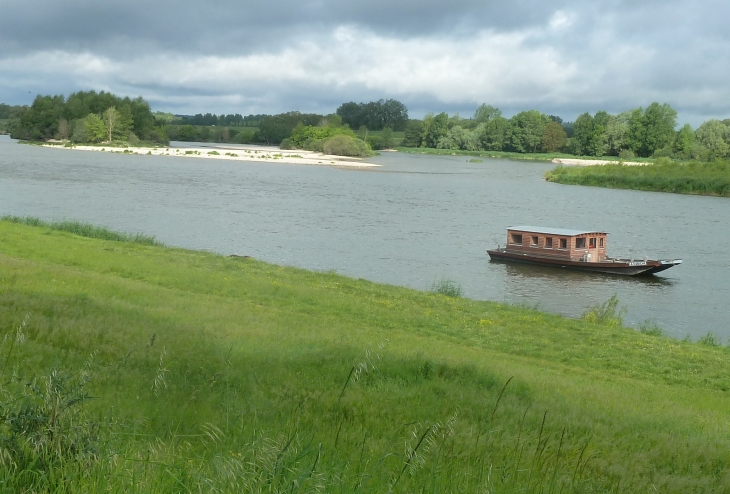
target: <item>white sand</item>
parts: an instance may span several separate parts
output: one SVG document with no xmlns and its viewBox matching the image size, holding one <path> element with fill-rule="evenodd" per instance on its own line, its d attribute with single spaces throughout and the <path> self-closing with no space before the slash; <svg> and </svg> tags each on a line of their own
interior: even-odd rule
<svg viewBox="0 0 730 494">
<path fill-rule="evenodd" d="M 559 158 L 555 158 L 551 161 L 553 163 L 571 166 L 591 166 L 596 165 L 615 164 L 619 164 L 619 161 L 601 160 L 577 159 Z M 648 165 L 651 163 L 641 162 L 633 162 L 623 161 L 622 164 L 629 166 L 643 166 Z"/>
<path fill-rule="evenodd" d="M 365 162 L 358 158 L 329 155 L 314 152 L 298 150 L 285 151 L 273 146 L 246 146 L 226 147 L 222 145 L 207 147 L 160 147 L 156 148 L 140 147 L 134 147 L 120 148 L 101 145 L 95 146 L 80 146 L 66 147 L 47 144 L 43 147 L 65 150 L 107 152 L 122 154 L 130 154 L 160 156 L 168 156 L 252 162 L 261 162 L 329 166 L 362 168 L 379 167 L 380 165 Z"/>
</svg>

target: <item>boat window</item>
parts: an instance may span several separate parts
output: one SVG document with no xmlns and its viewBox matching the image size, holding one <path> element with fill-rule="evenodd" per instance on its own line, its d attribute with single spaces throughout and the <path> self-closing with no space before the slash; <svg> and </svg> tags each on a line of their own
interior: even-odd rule
<svg viewBox="0 0 730 494">
<path fill-rule="evenodd" d="M 546 237 L 545 240 L 545 248 L 549 248 L 552 249 L 553 247 L 553 238 L 551 237 Z"/>
<path fill-rule="evenodd" d="M 538 245 L 538 237 L 536 236 L 532 236 L 531 239 L 531 246 L 537 247 Z"/>
<path fill-rule="evenodd" d="M 575 244 L 575 248 L 578 249 L 585 248 L 586 245 L 585 238 L 576 238 Z"/>
<path fill-rule="evenodd" d="M 562 249 L 567 249 L 567 239 L 564 238 L 560 238 L 559 241 L 559 248 Z"/>
<path fill-rule="evenodd" d="M 596 248 L 596 238 L 590 238 L 589 241 L 589 248 Z"/>
<path fill-rule="evenodd" d="M 599 241 L 599 245 L 600 247 L 604 247 L 604 238 L 600 238 Z"/>
<path fill-rule="evenodd" d="M 511 243 L 519 245 L 522 245 L 522 235 L 520 234 L 513 234 L 515 233 L 511 234 Z"/>
</svg>

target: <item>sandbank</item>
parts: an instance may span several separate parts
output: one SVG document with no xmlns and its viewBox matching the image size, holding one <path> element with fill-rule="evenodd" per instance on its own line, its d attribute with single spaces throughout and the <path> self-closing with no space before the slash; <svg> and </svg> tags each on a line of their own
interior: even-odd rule
<svg viewBox="0 0 730 494">
<path fill-rule="evenodd" d="M 200 146 L 132 147 L 123 148 L 100 145 L 76 145 L 68 147 L 44 143 L 44 147 L 67 150 L 84 151 L 109 152 L 119 154 L 130 154 L 160 156 L 167 156 L 235 161 L 279 163 L 309 165 L 330 166 L 354 168 L 363 168 L 380 167 L 381 165 L 365 162 L 361 158 L 337 156 L 301 150 L 282 150 L 277 147 L 269 146 L 245 146 L 241 145 L 231 146 L 222 145 Z"/>
<path fill-rule="evenodd" d="M 595 165 L 618 164 L 620 163 L 629 166 L 644 166 L 652 163 L 638 162 L 607 160 L 576 159 L 568 158 L 553 158 L 552 163 L 570 166 L 591 166 Z"/>
</svg>

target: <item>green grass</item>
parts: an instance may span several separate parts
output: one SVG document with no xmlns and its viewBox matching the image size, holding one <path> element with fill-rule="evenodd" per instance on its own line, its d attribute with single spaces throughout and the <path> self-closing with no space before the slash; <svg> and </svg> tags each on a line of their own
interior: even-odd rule
<svg viewBox="0 0 730 494">
<path fill-rule="evenodd" d="M 652 165 L 644 166 L 606 165 L 582 167 L 573 167 L 559 166 L 545 174 L 546 180 L 556 183 L 666 192 L 730 197 L 730 161 L 676 163 L 663 159 Z"/>
<path fill-rule="evenodd" d="M 576 156 L 564 153 L 522 153 L 502 151 L 473 151 L 427 148 L 413 148 L 399 147 L 397 151 L 414 154 L 444 155 L 463 156 L 472 156 L 490 158 L 496 158 L 535 161 L 551 161 L 556 158 L 597 160 L 620 161 L 617 156 L 604 156 L 600 157 L 590 156 Z M 632 158 L 632 161 L 647 162 L 653 161 L 653 158 Z"/>
<path fill-rule="evenodd" d="M 465 299 L 273 265 L 254 260 L 124 241 L 82 237 L 48 225 L 0 220 L 0 428 L 0 482 L 6 492 L 532 492 L 668 492 L 673 493 L 730 492 L 730 365 L 730 351 L 711 337 L 702 343 L 683 342 L 618 326 L 621 310 L 611 301 L 589 309 L 584 320 L 572 320 L 520 307 Z"/>
</svg>

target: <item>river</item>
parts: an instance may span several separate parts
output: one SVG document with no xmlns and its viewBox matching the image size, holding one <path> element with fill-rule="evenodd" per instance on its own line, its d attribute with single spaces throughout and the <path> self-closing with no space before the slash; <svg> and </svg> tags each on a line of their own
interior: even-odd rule
<svg viewBox="0 0 730 494">
<path fill-rule="evenodd" d="M 68 151 L 16 144 L 6 136 L 0 136 L 0 215 L 36 216 L 46 220 L 77 219 L 121 231 L 151 234 L 166 244 L 227 254 L 249 255 L 268 262 L 316 270 L 334 270 L 344 275 L 427 290 L 438 280 L 449 279 L 461 285 L 465 297 L 526 305 L 572 317 L 616 294 L 626 310 L 625 322 L 634 326 L 650 319 L 673 337 L 697 339 L 711 331 L 726 343 L 730 337 L 728 302 L 730 298 L 730 260 L 724 248 L 730 244 L 730 199 L 572 186 L 544 182 L 542 175 L 553 164 L 490 159 L 471 164 L 468 157 L 385 153 L 369 160 L 384 166 L 369 170 L 280 164 L 228 162 L 202 159 Z M 507 225 L 534 225 L 609 231 L 609 255 L 641 258 L 682 258 L 684 263 L 651 278 L 626 278 L 489 262 L 485 249 L 505 243 Z"/>
</svg>

